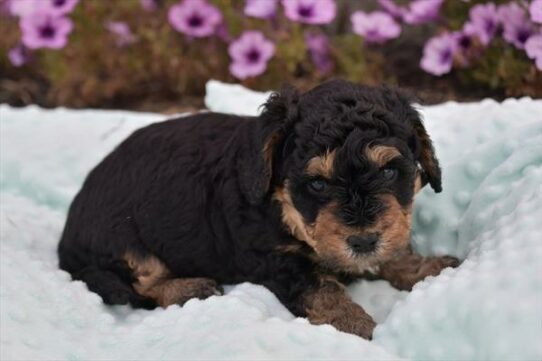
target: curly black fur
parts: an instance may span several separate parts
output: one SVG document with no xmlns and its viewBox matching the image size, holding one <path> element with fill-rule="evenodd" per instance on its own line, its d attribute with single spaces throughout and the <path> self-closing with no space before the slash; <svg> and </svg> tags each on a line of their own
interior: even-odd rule
<svg viewBox="0 0 542 361">
<path fill-rule="evenodd" d="M 308 223 L 314 222 L 319 210 L 333 199 L 340 205 L 338 215 L 348 226 L 372 225 L 384 208 L 377 195 L 391 192 L 403 206 L 412 201 L 414 176 L 419 162 L 426 178 L 435 190 L 440 191 L 440 169 L 418 114 L 411 106 L 409 98 L 390 88 L 371 88 L 338 80 L 326 83 L 302 95 L 290 87 L 269 97 L 260 117 L 244 117 L 213 113 L 203 113 L 154 124 L 136 131 L 91 171 L 71 206 L 58 250 L 61 268 L 71 273 L 74 279 L 81 279 L 108 304 L 130 303 L 137 307 L 153 308 L 156 302 L 136 293 L 132 287 L 133 277 L 122 257 L 128 251 L 141 256 L 153 255 L 163 262 L 175 277 L 207 277 L 224 284 L 250 282 L 265 285 L 296 315 L 306 315 L 299 295 L 317 284 L 322 271 L 310 248 L 291 234 L 282 222 L 280 206 L 273 199 L 273 192 L 288 180 L 295 206 Z M 362 148 L 370 143 L 392 145 L 401 151 L 403 158 L 394 161 L 393 167 L 399 170 L 399 179 L 391 184 L 381 180 L 377 169 L 363 157 Z M 335 172 L 324 195 L 312 195 L 306 184 L 312 180 L 304 172 L 308 159 L 337 148 Z M 298 245 L 302 252 L 281 252 L 281 246 Z"/>
</svg>

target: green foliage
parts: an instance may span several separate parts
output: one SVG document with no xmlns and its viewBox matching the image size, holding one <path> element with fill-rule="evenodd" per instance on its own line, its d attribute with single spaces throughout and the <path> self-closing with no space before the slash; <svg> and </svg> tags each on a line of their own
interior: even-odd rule
<svg viewBox="0 0 542 361">
<path fill-rule="evenodd" d="M 493 89 L 507 89 L 508 93 L 516 94 L 529 93 L 529 87 L 534 86 L 541 80 L 539 72 L 533 69 L 532 61 L 524 57 L 519 50 L 505 45 L 500 42 L 488 48 L 487 51 L 473 68 L 463 73 L 464 75 L 473 86 L 482 84 Z"/>
<path fill-rule="evenodd" d="M 226 35 L 200 39 L 191 39 L 175 31 L 167 21 L 167 9 L 178 0 L 167 0 L 161 8 L 151 14 L 142 10 L 138 1 L 98 1 L 82 0 L 71 15 L 75 28 L 66 47 L 61 50 L 42 49 L 33 53 L 34 61 L 20 69 L 11 66 L 6 56 L 7 51 L 18 43 L 20 35 L 16 19 L 0 20 L 0 31 L 5 35 L 0 40 L 0 102 L 22 103 L 33 102 L 47 106 L 65 105 L 79 107 L 109 107 L 128 106 L 143 99 L 175 100 L 181 102 L 186 97 L 201 96 L 204 91 L 204 83 L 211 78 L 232 82 L 239 82 L 229 72 L 228 40 L 238 37 L 244 30 L 253 29 L 261 31 L 276 44 L 276 52 L 263 76 L 242 81 L 244 85 L 257 89 L 278 88 L 287 81 L 306 88 L 330 77 L 342 77 L 358 82 L 373 84 L 384 82 L 414 84 L 416 88 L 427 90 L 433 86 L 435 78 L 418 69 L 422 45 L 433 34 L 425 32 L 410 32 L 404 27 L 403 37 L 378 46 L 365 44 L 360 36 L 351 33 L 348 14 L 340 16 L 336 24 L 323 27 L 307 26 L 287 20 L 282 13 L 274 20 L 247 18 L 243 13 L 244 0 L 213 0 L 223 14 Z M 450 82 L 450 86 L 460 84 L 455 93 L 463 95 L 471 88 L 486 96 L 497 94 L 542 96 L 542 90 L 536 85 L 542 83 L 540 74 L 525 54 L 500 40 L 493 42 L 480 58 L 439 81 Z M 308 30 L 324 33 L 330 38 L 330 55 L 335 65 L 333 74 L 322 74 L 313 64 L 304 40 Z M 445 1 L 442 27 L 451 30 L 460 29 L 467 19 L 470 7 L 484 0 L 460 1 Z M 109 21 L 124 21 L 130 26 L 137 40 L 129 46 L 119 47 L 114 36 L 104 25 Z M 401 47 L 405 44 L 417 44 L 416 57 L 409 57 L 408 78 L 404 78 L 402 69 L 392 67 L 396 59 L 403 59 Z M 355 2 L 356 8 L 366 4 Z"/>
</svg>

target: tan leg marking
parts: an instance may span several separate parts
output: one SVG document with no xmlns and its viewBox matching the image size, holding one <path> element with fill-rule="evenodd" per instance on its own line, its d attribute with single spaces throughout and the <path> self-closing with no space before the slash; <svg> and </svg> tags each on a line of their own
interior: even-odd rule
<svg viewBox="0 0 542 361">
<path fill-rule="evenodd" d="M 222 289 L 214 280 L 206 278 L 174 278 L 163 262 L 154 256 L 150 256 L 142 259 L 127 252 L 125 259 L 131 269 L 136 280 L 132 285 L 137 293 L 143 296 L 154 299 L 161 307 L 166 307 L 173 304 L 177 304 L 181 305 L 192 298 L 204 299 L 213 295 L 219 295 L 223 293 Z"/>
<path fill-rule="evenodd" d="M 415 284 L 429 276 L 437 276 L 444 268 L 451 267 L 457 267 L 460 263 L 458 259 L 450 256 L 430 257 L 423 257 L 410 251 L 408 251 L 382 264 L 380 268 L 379 276 L 383 279 L 389 281 L 391 285 L 400 290 L 405 290 L 410 291 Z"/>
<path fill-rule="evenodd" d="M 162 307 L 166 307 L 173 304 L 177 304 L 182 305 L 189 300 L 193 298 L 204 299 L 214 295 L 221 295 L 223 292 L 214 280 L 206 278 L 179 278 L 161 281 L 147 289 L 143 289 L 134 285 L 137 292 L 147 297 L 153 298 Z"/>
<path fill-rule="evenodd" d="M 352 301 L 346 292 L 344 286 L 335 281 L 329 280 L 324 280 L 319 288 L 309 292 L 305 295 L 304 299 L 307 316 L 310 322 L 317 325 L 324 324 L 330 324 L 340 331 L 354 334 L 366 339 L 371 339 L 374 328 L 376 324 L 371 317 L 364 311 L 362 307 Z"/>
</svg>

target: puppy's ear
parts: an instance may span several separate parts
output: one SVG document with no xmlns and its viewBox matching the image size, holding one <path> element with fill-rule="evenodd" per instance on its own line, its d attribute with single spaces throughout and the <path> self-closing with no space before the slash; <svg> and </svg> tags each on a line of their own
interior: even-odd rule
<svg viewBox="0 0 542 361">
<path fill-rule="evenodd" d="M 280 92 L 273 93 L 263 106 L 263 110 L 257 121 L 257 128 L 250 142 L 250 148 L 241 158 L 240 187 L 250 204 L 259 204 L 269 191 L 275 171 L 279 168 L 279 164 L 291 148 L 292 138 L 289 134 L 297 118 L 297 104 L 299 97 L 298 91 L 293 86 L 285 85 Z"/>
<path fill-rule="evenodd" d="M 420 99 L 416 97 L 412 94 L 403 90 L 390 88 L 385 88 L 385 94 L 390 106 L 395 114 L 399 115 L 400 119 L 405 119 L 413 133 L 410 144 L 415 156 L 421 167 L 421 172 L 422 186 L 429 183 L 435 192 L 438 193 L 442 191 L 441 169 L 431 140 L 424 126 L 419 113 L 411 104 L 415 102 L 419 103 Z"/>
<path fill-rule="evenodd" d="M 431 140 L 419 116 L 411 118 L 411 121 L 418 145 L 418 160 L 422 169 L 422 184 L 429 183 L 435 192 L 438 193 L 442 191 L 441 169 Z"/>
</svg>

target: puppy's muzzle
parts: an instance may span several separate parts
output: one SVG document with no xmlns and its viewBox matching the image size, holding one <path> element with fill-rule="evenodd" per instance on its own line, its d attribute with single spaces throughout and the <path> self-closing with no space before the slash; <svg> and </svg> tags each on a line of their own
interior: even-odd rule
<svg viewBox="0 0 542 361">
<path fill-rule="evenodd" d="M 352 251 L 357 254 L 362 254 L 372 252 L 376 249 L 377 244 L 379 240 L 379 236 L 373 232 L 372 234 L 362 235 L 352 235 L 347 238 L 347 243 Z"/>
</svg>

